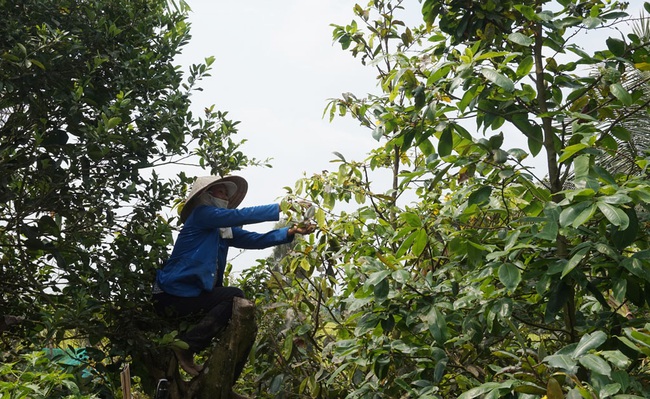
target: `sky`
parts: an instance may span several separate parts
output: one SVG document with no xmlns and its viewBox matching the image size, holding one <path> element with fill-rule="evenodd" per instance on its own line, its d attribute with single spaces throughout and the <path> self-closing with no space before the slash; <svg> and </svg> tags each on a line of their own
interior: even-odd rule
<svg viewBox="0 0 650 399">
<path fill-rule="evenodd" d="M 192 102 L 200 110 L 207 104 L 215 104 L 217 109 L 228 112 L 231 119 L 240 121 L 239 132 L 233 139 L 247 139 L 242 149 L 248 156 L 262 160 L 272 158 L 273 168 L 250 168 L 238 173 L 249 180 L 249 194 L 242 206 L 272 202 L 284 194 L 283 186 L 292 186 L 304 173 L 308 175 L 332 167 L 329 161 L 335 158 L 334 150 L 354 159 L 362 158 L 376 143 L 368 131 L 349 118 L 338 118 L 331 124 L 323 115 L 328 99 L 338 97 L 344 92 L 364 94 L 375 90 L 375 74 L 332 41 L 332 23 L 345 24 L 351 21 L 354 2 L 339 0 L 301 0 L 222 2 L 203 0 L 189 0 L 192 39 L 178 60 L 185 65 L 200 62 L 207 56 L 215 56 L 211 77 L 200 83 L 204 90 L 193 95 Z"/>
<path fill-rule="evenodd" d="M 354 1 L 345 0 L 257 0 L 218 2 L 207 0 L 186 0 L 192 9 L 189 17 L 192 38 L 176 61 L 185 67 L 202 62 L 206 57 L 215 56 L 210 77 L 199 83 L 203 91 L 194 93 L 191 99 L 198 115 L 206 105 L 215 104 L 215 109 L 229 112 L 228 118 L 239 121 L 239 133 L 232 138 L 248 140 L 241 148 L 247 156 L 261 160 L 271 158 L 272 168 L 252 167 L 235 173 L 247 179 L 249 186 L 248 194 L 240 206 L 249 206 L 278 202 L 286 193 L 284 186 L 293 187 L 297 179 L 339 166 L 330 162 L 337 157 L 332 152 L 339 152 L 349 159 L 362 160 L 377 144 L 369 131 L 350 118 L 336 118 L 330 123 L 328 116 L 322 116 L 329 99 L 340 97 L 343 92 L 351 92 L 362 97 L 371 92 L 377 92 L 374 72 L 332 40 L 332 24 L 345 25 L 352 21 Z M 242 254 L 232 247 L 228 256 L 236 271 L 255 263 L 255 259 L 265 257 L 270 251 L 247 251 Z M 272 228 L 273 224 L 247 225 L 248 230 L 265 231 Z M 205 170 L 187 169 L 188 175 L 205 175 Z M 416 6 L 415 11 L 419 12 L 418 0 L 407 0 Z"/>
<path fill-rule="evenodd" d="M 330 162 L 336 158 L 335 151 L 344 155 L 346 159 L 363 160 L 368 152 L 377 145 L 370 132 L 349 117 L 337 118 L 332 122 L 323 113 L 329 99 L 339 97 L 346 91 L 362 97 L 369 93 L 378 93 L 375 70 L 363 65 L 337 43 L 333 43 L 331 24 L 346 25 L 352 20 L 355 0 L 254 0 L 238 1 L 186 0 L 192 10 L 189 16 L 192 38 L 175 61 L 187 70 L 191 64 L 201 63 L 206 57 L 215 56 L 210 76 L 198 84 L 204 91 L 194 93 L 191 99 L 196 115 L 201 114 L 204 107 L 214 104 L 216 110 L 227 111 L 229 119 L 239 121 L 239 133 L 232 138 L 248 140 L 241 148 L 248 157 L 264 160 L 270 157 L 273 168 L 249 168 L 236 173 L 249 181 L 249 193 L 240 206 L 249 206 L 278 202 L 285 194 L 284 186 L 292 187 L 298 179 L 338 166 Z M 229 255 L 235 271 L 240 271 L 271 251 L 247 251 L 243 253 L 233 247 Z M 419 18 L 420 4 L 417 0 L 405 0 L 404 4 L 408 12 L 404 19 Z M 638 15 L 644 2 L 634 0 L 629 14 Z M 263 231 L 272 228 L 272 223 L 246 227 L 250 230 Z M 583 45 L 603 43 L 592 32 Z M 206 175 L 202 169 L 187 168 L 187 175 Z"/>
</svg>

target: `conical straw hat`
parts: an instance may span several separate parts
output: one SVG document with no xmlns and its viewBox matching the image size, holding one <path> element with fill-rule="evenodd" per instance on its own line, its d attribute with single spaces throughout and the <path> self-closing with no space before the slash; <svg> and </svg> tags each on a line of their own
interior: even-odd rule
<svg viewBox="0 0 650 399">
<path fill-rule="evenodd" d="M 229 199 L 228 202 L 228 207 L 232 209 L 237 207 L 242 201 L 246 195 L 248 186 L 247 182 L 244 178 L 237 176 L 227 176 L 223 177 L 213 176 L 201 176 L 196 179 L 182 209 L 180 214 L 181 222 L 185 222 L 187 218 L 196 205 L 196 200 L 199 195 L 211 186 L 218 184 L 223 184 L 227 187 Z"/>
</svg>

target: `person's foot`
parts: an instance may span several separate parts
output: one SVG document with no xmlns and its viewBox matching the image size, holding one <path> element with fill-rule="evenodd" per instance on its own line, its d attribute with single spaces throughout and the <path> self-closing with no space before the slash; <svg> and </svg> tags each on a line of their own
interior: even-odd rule
<svg viewBox="0 0 650 399">
<path fill-rule="evenodd" d="M 179 364 L 183 370 L 191 376 L 195 377 L 199 375 L 203 367 L 195 364 L 193 357 L 194 357 L 192 352 L 186 349 L 174 348 L 174 352 Z"/>
</svg>

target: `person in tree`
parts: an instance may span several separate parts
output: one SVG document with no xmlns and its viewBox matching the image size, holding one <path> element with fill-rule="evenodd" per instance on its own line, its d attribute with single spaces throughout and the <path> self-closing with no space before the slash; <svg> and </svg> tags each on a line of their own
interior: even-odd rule
<svg viewBox="0 0 650 399">
<path fill-rule="evenodd" d="M 260 249 L 291 242 L 296 234 L 310 234 L 316 229 L 314 225 L 286 227 L 273 230 L 266 233 L 259 233 L 243 230 L 242 225 L 279 220 L 280 210 L 279 204 L 274 204 L 237 208 L 244 198 L 248 187 L 246 180 L 238 176 L 215 177 L 206 176 L 197 178 L 181 211 L 180 216 L 183 226 L 179 234 L 170 257 L 157 273 L 153 289 L 153 300 L 156 311 L 161 315 L 183 316 L 197 315 L 202 318 L 194 327 L 178 337 L 189 345 L 188 350 L 176 349 L 175 354 L 182 369 L 192 376 L 198 376 L 203 367 L 194 363 L 194 354 L 209 346 L 213 338 L 226 327 L 232 315 L 233 297 L 245 297 L 240 288 L 223 286 L 223 278 L 229 246 L 246 249 Z M 235 381 L 243 369 L 244 363 L 235 366 Z"/>
</svg>

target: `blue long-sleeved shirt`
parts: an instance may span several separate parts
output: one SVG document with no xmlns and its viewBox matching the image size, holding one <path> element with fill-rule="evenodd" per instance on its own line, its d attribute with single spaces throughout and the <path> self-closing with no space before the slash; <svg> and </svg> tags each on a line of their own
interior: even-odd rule
<svg viewBox="0 0 650 399">
<path fill-rule="evenodd" d="M 213 287 L 222 285 L 229 246 L 247 249 L 261 249 L 293 241 L 293 236 L 288 234 L 288 227 L 261 233 L 247 231 L 238 226 L 269 221 L 279 221 L 279 204 L 271 204 L 237 209 L 227 209 L 208 206 L 198 206 L 191 212 L 179 234 L 170 257 L 163 268 L 157 272 L 156 283 L 164 291 L 173 295 L 185 297 L 196 297 L 203 291 L 211 291 Z M 233 238 L 228 239 L 221 238 L 219 228 L 232 227 Z"/>
</svg>

